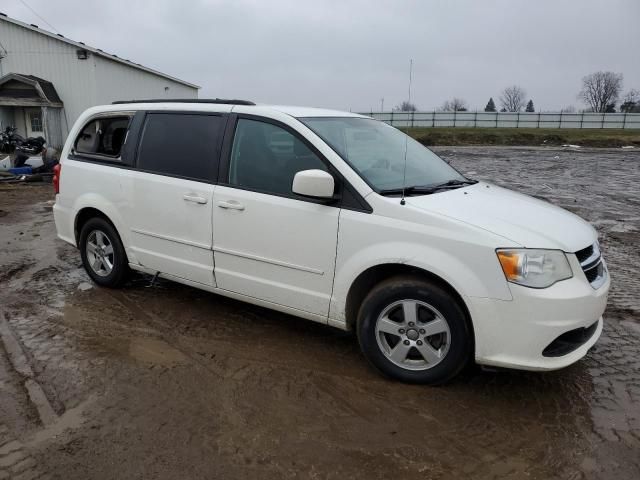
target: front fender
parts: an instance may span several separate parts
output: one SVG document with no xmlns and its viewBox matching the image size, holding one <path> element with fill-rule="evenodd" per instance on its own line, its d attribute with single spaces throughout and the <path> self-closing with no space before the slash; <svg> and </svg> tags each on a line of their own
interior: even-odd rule
<svg viewBox="0 0 640 480">
<path fill-rule="evenodd" d="M 511 294 L 495 253 L 494 238 L 484 238 L 476 231 L 471 234 L 464 225 L 454 224 L 448 228 L 444 226 L 406 229 L 406 222 L 397 222 L 387 218 L 377 219 L 370 215 L 363 221 L 347 212 L 341 219 L 333 294 L 329 316 L 332 322 L 345 322 L 346 301 L 349 290 L 359 275 L 372 267 L 380 265 L 405 265 L 426 271 L 439 277 L 449 284 L 463 299 L 473 297 L 512 300 Z"/>
</svg>

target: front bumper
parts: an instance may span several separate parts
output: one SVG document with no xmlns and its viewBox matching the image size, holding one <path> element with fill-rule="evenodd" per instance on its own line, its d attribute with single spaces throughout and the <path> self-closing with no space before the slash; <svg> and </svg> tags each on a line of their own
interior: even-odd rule
<svg viewBox="0 0 640 480">
<path fill-rule="evenodd" d="M 509 284 L 514 300 L 508 301 L 484 298 L 470 298 L 469 302 L 476 338 L 476 360 L 479 364 L 528 370 L 552 370 L 565 367 L 581 359 L 596 342 L 601 334 L 603 326 L 602 315 L 606 307 L 608 292 L 610 284 L 608 273 L 604 282 L 598 289 L 594 289 L 588 282 L 582 272 L 578 271 L 573 278 L 559 282 L 547 289 L 535 289 Z M 595 324 L 595 328 L 587 331 L 576 348 L 572 347 L 568 353 L 554 356 L 548 356 L 549 349 L 544 355 L 543 351 L 562 335 L 573 330 L 587 329 Z"/>
</svg>

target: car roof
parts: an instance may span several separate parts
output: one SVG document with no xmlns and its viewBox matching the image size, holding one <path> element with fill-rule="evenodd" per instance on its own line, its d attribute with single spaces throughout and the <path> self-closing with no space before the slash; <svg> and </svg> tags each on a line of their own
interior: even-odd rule
<svg viewBox="0 0 640 480">
<path fill-rule="evenodd" d="M 135 110 L 174 110 L 178 108 L 185 111 L 200 111 L 231 112 L 237 107 L 246 114 L 255 109 L 257 113 L 264 113 L 268 111 L 283 113 L 296 118 L 313 117 L 347 117 L 366 118 L 365 116 L 355 113 L 336 110 L 317 108 L 312 107 L 258 104 L 246 101 L 193 99 L 194 100 L 143 100 L 119 101 L 112 104 L 93 108 L 92 110 L 108 111 Z"/>
<path fill-rule="evenodd" d="M 364 117 L 364 116 L 356 113 L 310 107 L 296 106 L 265 105 L 259 105 L 260 107 L 272 109 L 292 116 L 297 118 L 308 117 Z"/>
</svg>

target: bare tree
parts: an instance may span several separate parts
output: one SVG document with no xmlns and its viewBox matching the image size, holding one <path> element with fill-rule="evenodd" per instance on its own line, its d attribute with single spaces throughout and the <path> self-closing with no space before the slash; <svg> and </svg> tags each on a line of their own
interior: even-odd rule
<svg viewBox="0 0 640 480">
<path fill-rule="evenodd" d="M 576 113 L 576 109 L 575 106 L 571 105 L 567 105 L 561 109 L 561 112 L 566 113 Z"/>
<path fill-rule="evenodd" d="M 417 108 L 415 104 L 411 103 L 408 101 L 404 101 L 399 105 L 393 108 L 394 111 L 409 112 L 413 112 L 417 111 Z"/>
<path fill-rule="evenodd" d="M 640 112 L 640 90 L 632 89 L 624 96 L 620 109 L 620 111 L 626 113 L 631 113 Z"/>
<path fill-rule="evenodd" d="M 636 103 L 640 102 L 640 90 L 636 89 L 630 89 L 626 94 L 623 99 L 623 101 L 628 102 L 632 102 Z"/>
<path fill-rule="evenodd" d="M 616 104 L 622 88 L 623 75 L 612 72 L 607 72 L 599 71 L 583 77 L 582 82 L 583 86 L 578 96 L 586 103 L 593 112 L 606 112 L 609 107 Z"/>
<path fill-rule="evenodd" d="M 468 107 L 467 106 L 467 102 L 463 99 L 455 97 L 450 100 L 445 101 L 440 109 L 440 110 L 444 112 L 457 111 L 467 111 Z"/>
<path fill-rule="evenodd" d="M 526 102 L 525 97 L 526 93 L 522 88 L 516 85 L 512 85 L 504 89 L 500 97 L 500 101 L 502 106 L 506 111 L 511 112 L 518 112 L 524 107 Z"/>
</svg>

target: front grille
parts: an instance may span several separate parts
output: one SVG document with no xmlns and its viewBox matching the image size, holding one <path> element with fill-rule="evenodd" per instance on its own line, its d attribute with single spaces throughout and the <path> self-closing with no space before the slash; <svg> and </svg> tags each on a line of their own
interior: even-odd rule
<svg viewBox="0 0 640 480">
<path fill-rule="evenodd" d="M 589 246 L 576 252 L 575 253 L 576 256 L 579 262 L 581 263 L 587 259 L 592 255 L 594 246 L 592 245 Z"/>
<path fill-rule="evenodd" d="M 588 281 L 591 283 L 595 281 L 599 275 L 598 268 L 592 268 L 586 271 L 585 270 L 585 275 Z"/>
<path fill-rule="evenodd" d="M 604 284 L 606 277 L 606 271 L 598 244 L 594 242 L 594 244 L 576 252 L 574 252 L 588 281 L 595 290 Z"/>
</svg>

